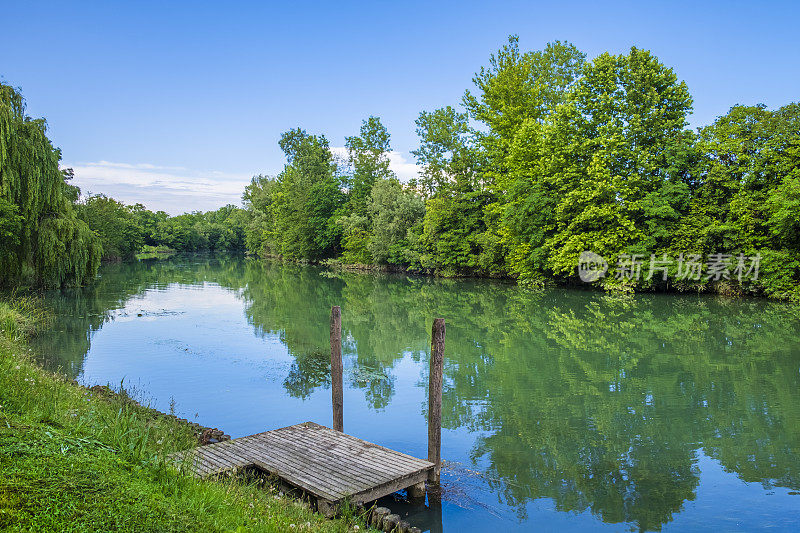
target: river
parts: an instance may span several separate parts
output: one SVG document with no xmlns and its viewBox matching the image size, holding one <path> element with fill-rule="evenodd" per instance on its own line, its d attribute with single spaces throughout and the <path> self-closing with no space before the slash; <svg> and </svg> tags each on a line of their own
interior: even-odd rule
<svg viewBox="0 0 800 533">
<path fill-rule="evenodd" d="M 53 328 L 34 339 L 34 349 L 49 368 L 58 368 L 87 385 L 122 385 L 151 405 L 239 437 L 308 420 L 330 426 L 329 307 L 341 305 L 345 375 L 344 428 L 350 434 L 419 457 L 426 457 L 427 372 L 432 318 L 443 317 L 447 320 L 442 417 L 443 499 L 441 507 L 418 509 L 391 502 L 391 509 L 411 513 L 408 521 L 430 531 L 742 530 L 769 527 L 775 530 L 797 530 L 800 516 L 800 307 L 757 299 L 728 299 L 691 295 L 639 295 L 627 298 L 563 289 L 534 292 L 491 280 L 446 280 L 397 275 L 334 272 L 322 268 L 225 256 L 188 256 L 158 261 L 103 265 L 98 281 L 88 287 L 48 293 L 45 300 L 56 315 Z"/>
</svg>

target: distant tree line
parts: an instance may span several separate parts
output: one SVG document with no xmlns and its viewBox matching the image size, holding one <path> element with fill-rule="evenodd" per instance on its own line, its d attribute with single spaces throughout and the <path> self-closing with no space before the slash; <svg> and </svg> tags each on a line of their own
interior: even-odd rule
<svg viewBox="0 0 800 533">
<path fill-rule="evenodd" d="M 250 215 L 240 208 L 230 205 L 207 213 L 194 212 L 171 217 L 162 211 L 152 212 L 140 204 L 130 206 L 103 195 L 92 195 L 82 199 L 78 188 L 70 184 L 73 174 L 71 169 L 60 169 L 61 152 L 52 145 L 46 134 L 46 121 L 26 116 L 24 99 L 19 91 L 8 85 L 0 84 L 0 288 L 23 284 L 46 287 L 83 284 L 94 277 L 102 260 L 131 260 L 145 245 L 165 247 L 180 251 L 217 250 L 245 250 L 245 227 Z"/>
<path fill-rule="evenodd" d="M 146 246 L 164 247 L 181 252 L 188 252 L 212 250 L 245 250 L 245 230 L 248 214 L 239 207 L 228 205 L 215 211 L 195 212 L 172 216 L 163 211 L 154 212 L 147 209 L 141 204 L 128 205 L 103 195 L 91 195 L 75 205 L 78 217 L 89 225 L 99 236 L 103 247 L 103 259 L 108 260 L 130 260 Z"/>
<path fill-rule="evenodd" d="M 780 298 L 800 298 L 800 105 L 793 103 L 776 110 L 738 105 L 710 125 L 694 131 L 687 127 L 693 101 L 686 84 L 649 52 L 635 48 L 622 55 L 603 54 L 591 61 L 571 43 L 555 42 L 538 51 L 522 52 L 514 35 L 473 77 L 474 88 L 466 91 L 459 106 L 421 112 L 416 122 L 420 145 L 413 153 L 421 169 L 419 177 L 404 185 L 389 168 L 390 134 L 376 116 L 364 120 L 359 134 L 345 139 L 346 157 L 336 157 L 326 137 L 297 128 L 283 133 L 279 142 L 288 163 L 276 177 L 257 175 L 243 193 L 244 210 L 229 205 L 215 212 L 169 216 L 98 195 L 82 200 L 58 166 L 59 153 L 46 138 L 43 121 L 26 118 L 20 95 L 5 85 L 0 102 L 0 214 L 0 244 L 4 252 L 2 282 L 32 273 L 40 281 L 58 284 L 89 279 L 101 257 L 127 259 L 145 244 L 168 246 L 177 250 L 244 249 L 253 254 L 308 261 L 337 258 L 346 263 L 396 267 L 439 275 L 509 276 L 531 286 L 576 281 L 580 253 L 588 249 L 610 260 L 608 273 L 596 283 L 604 288 L 698 290 L 761 293 Z M 677 279 L 674 263 L 669 268 L 669 279 L 623 277 L 614 262 L 616 257 L 678 257 L 682 254 L 726 254 L 733 263 L 740 254 L 760 257 L 759 278 L 741 281 L 727 275 L 711 279 Z"/>
</svg>

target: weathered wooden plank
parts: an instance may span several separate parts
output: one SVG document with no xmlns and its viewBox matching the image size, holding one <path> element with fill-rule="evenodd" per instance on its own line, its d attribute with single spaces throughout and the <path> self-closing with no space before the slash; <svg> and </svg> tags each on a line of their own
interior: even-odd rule
<svg viewBox="0 0 800 533">
<path fill-rule="evenodd" d="M 271 455 L 263 450 L 256 449 L 252 460 L 254 465 L 263 469 L 264 463 L 272 467 L 266 470 L 271 473 L 280 473 L 279 477 L 283 478 L 299 488 L 303 488 L 312 492 L 316 495 L 321 491 L 324 496 L 329 498 L 337 494 L 337 489 L 331 480 L 319 479 L 312 474 L 299 468 L 297 460 L 292 458 L 290 454 L 283 450 L 279 456 Z"/>
<path fill-rule="evenodd" d="M 337 465 L 327 464 L 323 461 L 314 461 L 312 465 L 306 464 L 293 464 L 292 466 L 301 471 L 308 481 L 327 488 L 338 496 L 343 497 L 360 491 L 367 487 L 382 483 L 385 480 L 365 480 L 351 469 Z M 291 453 L 298 453 L 296 448 Z"/>
<path fill-rule="evenodd" d="M 185 464 L 198 476 L 202 477 L 235 470 L 242 467 L 253 466 L 277 476 L 286 482 L 308 492 L 321 501 L 336 504 L 346 497 L 362 502 L 388 495 L 398 490 L 423 483 L 434 464 L 388 449 L 314 423 L 304 423 L 210 445 L 175 454 L 171 457 L 176 464 Z"/>
<path fill-rule="evenodd" d="M 295 443 L 294 449 L 299 450 L 304 450 L 307 455 L 322 457 L 325 459 L 317 465 L 324 477 L 329 477 L 329 473 L 333 470 L 347 473 L 355 482 L 362 483 L 380 483 L 385 476 L 375 471 L 369 471 L 365 469 L 358 469 L 356 465 L 331 454 L 321 452 L 312 448 L 307 448 L 303 447 L 302 443 Z M 294 446 L 290 444 L 287 446 Z"/>
<path fill-rule="evenodd" d="M 363 456 L 357 458 L 344 458 L 341 464 L 341 468 L 349 470 L 376 471 L 379 477 L 373 480 L 377 483 L 382 483 L 393 478 L 415 472 L 432 469 L 433 465 L 423 461 L 414 461 L 403 466 L 391 466 L 384 456 L 376 458 L 374 467 L 368 466 L 369 461 L 365 461 L 365 457 Z M 318 452 L 323 454 L 327 457 L 334 457 L 335 447 Z M 380 468 L 384 469 L 381 472 Z"/>
<path fill-rule="evenodd" d="M 340 497 L 328 494 L 325 490 L 318 487 L 310 485 L 306 483 L 292 474 L 277 466 L 272 462 L 264 462 L 260 460 L 255 460 L 253 465 L 259 468 L 286 481 L 291 484 L 306 491 L 316 497 L 332 501 L 338 501 Z"/>
<path fill-rule="evenodd" d="M 381 483 L 406 474 L 420 470 L 425 470 L 415 467 L 402 468 L 398 467 L 390 467 L 387 463 L 382 470 L 379 466 L 368 463 L 349 457 L 338 455 L 329 450 L 328 451 L 318 452 L 328 459 L 330 463 L 329 469 L 334 468 L 357 473 L 360 478 L 367 482 L 377 483 Z"/>
<path fill-rule="evenodd" d="M 316 450 L 313 452 L 326 458 L 326 462 L 330 465 L 328 468 L 336 468 L 351 471 L 358 474 L 359 478 L 366 482 L 370 482 L 379 483 L 403 473 L 408 473 L 408 468 L 404 471 L 392 470 L 386 469 L 382 470 L 377 467 L 362 463 L 338 452 L 323 449 L 322 451 Z"/>
<path fill-rule="evenodd" d="M 230 454 L 221 448 L 212 448 L 213 445 L 194 449 L 188 454 L 182 454 L 175 462 L 180 463 L 185 461 L 189 462 L 188 466 L 198 475 L 202 477 L 209 475 L 231 471 L 243 466 L 247 466 L 250 462 L 243 458 Z"/>
<path fill-rule="evenodd" d="M 353 478 L 352 474 L 332 467 L 326 463 L 326 457 L 317 457 L 301 448 L 282 444 L 279 448 L 270 444 L 256 443 L 251 443 L 260 460 L 267 461 L 280 462 L 284 468 L 294 471 L 296 476 L 305 479 L 306 483 L 328 488 L 330 492 L 338 492 L 345 494 L 353 491 L 352 486 L 358 484 L 358 480 Z"/>
<path fill-rule="evenodd" d="M 195 459 L 201 461 L 208 466 L 210 471 L 216 471 L 229 469 L 231 467 L 230 462 L 217 460 L 214 456 L 208 453 L 195 454 Z"/>
<path fill-rule="evenodd" d="M 387 449 L 366 442 L 359 439 L 338 433 L 320 434 L 286 431 L 295 429 L 293 427 L 277 430 L 269 435 L 265 435 L 266 439 L 275 436 L 288 436 L 292 439 L 299 439 L 315 449 L 334 450 L 358 460 L 368 459 L 370 455 L 379 457 L 381 461 L 388 459 L 393 460 L 405 468 L 409 466 L 432 467 L 431 463 L 399 454 L 386 456 Z M 354 441 L 352 443 L 346 440 Z"/>
<path fill-rule="evenodd" d="M 235 466 L 241 466 L 242 459 L 234 455 L 228 453 L 222 448 L 211 445 L 197 448 L 191 451 L 191 457 L 201 461 L 215 469 L 222 468 L 231 468 Z"/>
<path fill-rule="evenodd" d="M 215 464 L 205 460 L 203 456 L 198 454 L 192 454 L 188 459 L 190 468 L 200 475 L 210 475 L 216 472 L 220 467 Z"/>
<path fill-rule="evenodd" d="M 338 505 L 336 503 L 326 499 L 320 498 L 316 499 L 318 513 L 319 512 L 328 518 L 334 517 L 338 509 Z"/>
<path fill-rule="evenodd" d="M 241 446 L 240 448 L 210 445 L 198 448 L 204 453 L 216 456 L 229 462 L 239 462 L 245 459 L 241 453 Z"/>
<path fill-rule="evenodd" d="M 263 463 L 273 463 L 282 470 L 292 474 L 296 479 L 300 479 L 304 484 L 299 487 L 315 487 L 326 489 L 328 494 L 335 494 L 342 490 L 343 481 L 349 479 L 336 476 L 336 480 L 332 479 L 330 468 L 326 471 L 321 464 L 304 454 L 293 449 L 283 448 L 277 451 L 271 448 L 264 448 L 260 443 L 250 443 L 253 447 L 253 456 Z"/>
<path fill-rule="evenodd" d="M 424 499 L 426 491 L 426 485 L 424 480 L 416 484 L 408 487 L 408 495 L 411 500 L 415 500 Z"/>
<path fill-rule="evenodd" d="M 386 454 L 387 459 L 402 458 L 402 460 L 411 463 L 418 463 L 422 466 L 433 466 L 430 462 L 372 443 L 344 433 L 338 435 L 343 440 L 349 442 L 353 443 L 358 446 L 362 446 L 368 450 L 378 450 Z M 323 432 L 328 435 L 337 435 L 328 428 L 312 422 L 307 422 L 282 429 L 296 428 L 299 426 L 305 426 Z"/>
<path fill-rule="evenodd" d="M 270 462 L 256 460 L 254 464 L 267 471 L 285 479 L 294 485 L 303 488 L 315 496 L 322 497 L 333 502 L 337 502 L 349 497 L 353 502 L 368 502 L 414 485 L 423 484 L 428 474 L 427 470 L 423 470 L 403 476 L 389 478 L 382 483 L 368 483 L 361 486 L 351 485 L 347 490 L 341 482 L 338 487 L 331 488 L 330 484 L 321 485 L 306 478 L 297 477 L 290 469 L 277 467 L 274 460 Z"/>
<path fill-rule="evenodd" d="M 351 460 L 357 465 L 362 465 L 368 468 L 376 469 L 389 475 L 404 474 L 411 470 L 430 468 L 432 465 L 429 464 L 396 462 L 391 458 L 373 450 L 363 450 L 363 452 L 355 456 L 351 456 Z"/>
<path fill-rule="evenodd" d="M 233 448 L 229 448 L 221 446 L 205 446 L 205 453 L 214 455 L 227 462 L 231 468 L 238 468 L 246 466 L 249 464 L 249 459 L 246 455 L 242 455 L 240 450 Z"/>
<path fill-rule="evenodd" d="M 351 499 L 355 502 L 366 502 L 375 500 L 382 497 L 390 495 L 397 491 L 401 490 L 425 481 L 428 475 L 428 471 L 421 471 L 411 475 L 398 478 L 379 486 L 372 487 L 361 492 L 351 495 Z"/>
<path fill-rule="evenodd" d="M 366 476 L 363 469 L 359 469 L 357 464 L 345 461 L 336 456 L 322 450 L 304 447 L 302 441 L 275 436 L 275 443 L 286 449 L 290 449 L 300 454 L 301 458 L 308 463 L 307 466 L 314 469 L 314 473 L 318 474 L 325 479 L 330 479 L 331 473 L 335 471 L 337 476 L 344 480 L 350 480 L 349 485 L 360 491 L 362 487 L 381 482 L 391 478 L 384 475 L 380 478 L 370 478 Z M 320 460 L 309 460 L 308 457 L 323 458 Z"/>
<path fill-rule="evenodd" d="M 197 448 L 197 450 L 194 454 L 200 456 L 209 461 L 222 465 L 229 465 L 236 460 L 227 455 L 221 448 L 205 447 Z"/>
<path fill-rule="evenodd" d="M 376 456 L 374 462 L 369 459 L 374 459 L 366 454 L 359 454 L 363 449 L 344 442 L 339 438 L 337 442 L 324 436 L 289 433 L 293 440 L 304 443 L 308 443 L 309 449 L 313 449 L 319 453 L 323 453 L 327 456 L 330 455 L 332 460 L 351 468 L 356 467 L 370 472 L 374 472 L 382 478 L 391 476 L 393 472 L 406 473 L 409 467 L 417 466 L 412 464 L 402 465 L 396 465 L 391 462 L 381 460 Z"/>
<path fill-rule="evenodd" d="M 401 464 L 414 463 L 430 466 L 428 462 L 379 445 L 345 434 L 342 434 L 342 440 L 353 444 L 354 446 L 361 447 L 366 451 L 374 451 L 381 454 L 382 457 L 393 460 L 399 460 Z M 331 436 L 330 430 L 322 426 L 314 425 L 323 430 L 327 430 L 326 435 Z"/>
</svg>

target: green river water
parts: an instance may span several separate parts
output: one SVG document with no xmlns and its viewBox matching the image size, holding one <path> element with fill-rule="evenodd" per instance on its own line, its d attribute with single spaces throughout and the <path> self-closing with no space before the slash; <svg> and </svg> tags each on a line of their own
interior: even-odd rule
<svg viewBox="0 0 800 533">
<path fill-rule="evenodd" d="M 62 369 L 84 383 L 131 387 L 154 406 L 223 430 L 236 437 L 309 420 L 331 425 L 328 329 L 330 306 L 341 305 L 345 372 L 345 432 L 423 458 L 426 454 L 427 374 L 431 319 L 442 316 L 447 320 L 443 404 L 443 502 L 423 509 L 390 500 L 389 506 L 430 531 L 626 530 L 800 530 L 800 307 L 765 300 L 646 294 L 624 299 L 595 292 L 562 290 L 530 292 L 509 284 L 483 280 L 441 280 L 403 276 L 333 272 L 321 268 L 232 257 L 194 256 L 157 261 L 103 266 L 99 280 L 90 287 L 47 294 L 56 316 L 54 328 L 35 339 L 35 349 L 49 366 Z"/>
</svg>

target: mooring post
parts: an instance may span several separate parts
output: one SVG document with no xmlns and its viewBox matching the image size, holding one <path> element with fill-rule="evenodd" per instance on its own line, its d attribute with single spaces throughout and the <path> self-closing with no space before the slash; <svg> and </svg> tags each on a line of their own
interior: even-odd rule
<svg viewBox="0 0 800 533">
<path fill-rule="evenodd" d="M 331 311 L 330 330 L 331 358 L 332 405 L 333 413 L 333 429 L 337 431 L 343 432 L 343 369 L 341 347 L 341 312 L 339 306 L 333 306 Z"/>
<path fill-rule="evenodd" d="M 443 363 L 445 340 L 445 319 L 438 318 L 433 321 L 432 332 L 432 341 L 430 359 L 429 386 L 428 440 L 428 461 L 436 465 L 429 475 L 428 481 L 439 484 L 441 465 L 441 414 L 443 371 Z"/>
</svg>

